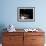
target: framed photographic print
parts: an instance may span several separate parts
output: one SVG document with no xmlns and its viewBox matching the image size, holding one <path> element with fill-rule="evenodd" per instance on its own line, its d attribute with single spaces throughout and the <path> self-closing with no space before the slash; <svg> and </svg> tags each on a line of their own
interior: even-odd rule
<svg viewBox="0 0 46 46">
<path fill-rule="evenodd" d="M 20 22 L 34 22 L 35 20 L 35 7 L 18 7 L 17 10 L 17 20 Z"/>
</svg>

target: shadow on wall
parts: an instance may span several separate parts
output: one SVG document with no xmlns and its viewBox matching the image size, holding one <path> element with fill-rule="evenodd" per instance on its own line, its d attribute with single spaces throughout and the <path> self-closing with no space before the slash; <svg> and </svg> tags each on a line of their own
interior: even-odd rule
<svg viewBox="0 0 46 46">
<path fill-rule="evenodd" d="M 6 32 L 6 28 L 4 24 L 0 24 L 0 43 L 2 43 L 2 40 L 3 32 Z"/>
</svg>

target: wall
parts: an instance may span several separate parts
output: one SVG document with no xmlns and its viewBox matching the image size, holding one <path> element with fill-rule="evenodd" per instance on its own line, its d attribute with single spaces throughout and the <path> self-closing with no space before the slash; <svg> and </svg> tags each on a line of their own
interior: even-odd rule
<svg viewBox="0 0 46 46">
<path fill-rule="evenodd" d="M 38 27 L 42 28 L 46 28 L 46 20 L 45 22 L 46 18 L 46 7 L 45 3 L 46 5 L 46 0 L 0 0 L 1 7 L 0 11 L 1 9 L 0 20 L 0 25 L 3 25 L 3 27 L 9 25 L 9 24 L 13 24 L 16 28 L 30 28 L 28 27 L 32 28 L 37 28 Z M 18 22 L 17 19 L 17 7 L 25 7 L 23 6 L 30 7 L 35 7 L 35 22 Z"/>
</svg>

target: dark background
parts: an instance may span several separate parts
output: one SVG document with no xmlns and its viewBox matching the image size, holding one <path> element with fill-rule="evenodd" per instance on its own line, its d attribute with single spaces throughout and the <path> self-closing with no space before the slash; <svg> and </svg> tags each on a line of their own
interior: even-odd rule
<svg viewBox="0 0 46 46">
<path fill-rule="evenodd" d="M 33 19 L 33 9 L 20 9 L 20 17 L 22 13 L 23 14 L 27 14 L 29 19 Z"/>
</svg>

